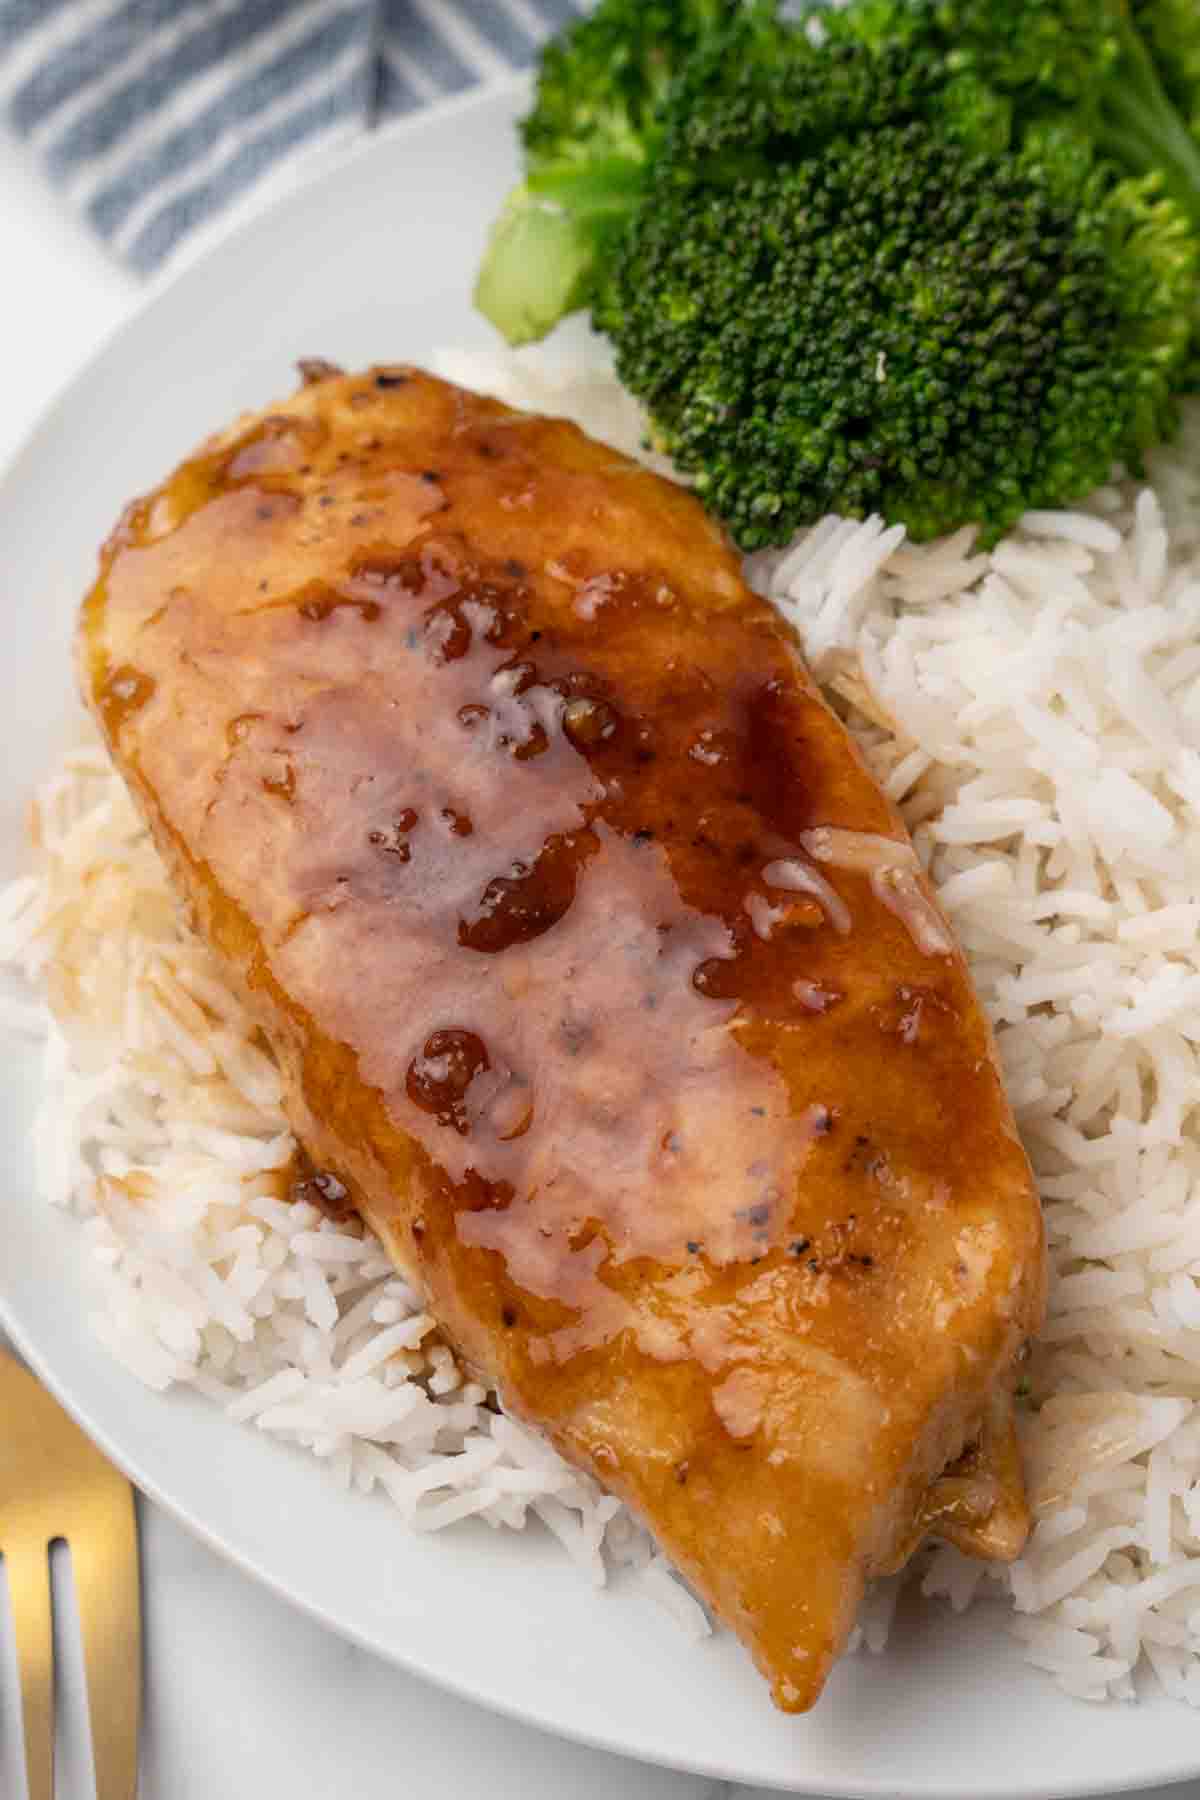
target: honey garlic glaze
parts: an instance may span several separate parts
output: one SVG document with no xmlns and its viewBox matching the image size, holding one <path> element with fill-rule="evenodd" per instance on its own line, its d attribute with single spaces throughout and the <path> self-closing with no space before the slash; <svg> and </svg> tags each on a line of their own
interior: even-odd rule
<svg viewBox="0 0 1200 1800">
<path fill-rule="evenodd" d="M 338 1175 L 428 1295 L 466 1356 L 522 1412 L 643 1508 L 703 1586 L 689 1509 L 718 1503 L 750 1450 L 765 1470 L 755 1502 L 764 1575 L 711 1595 L 754 1644 L 784 1705 L 808 1704 L 846 1625 L 865 1569 L 887 1563 L 932 1480 L 971 1438 L 1041 1306 L 1037 1206 L 960 955 L 924 951 L 863 871 L 818 865 L 805 836 L 827 828 L 904 841 L 901 827 L 803 670 L 786 626 L 742 584 L 735 560 L 690 497 L 559 422 L 526 417 L 402 367 L 345 379 L 317 364 L 300 396 L 210 447 L 127 513 L 107 543 L 80 637 L 84 689 L 204 930 L 240 976 L 285 1069 L 294 1123 L 316 1161 Z M 764 1649 L 755 1628 L 792 1482 L 827 1521 L 842 1572 L 805 1601 L 814 1641 Z M 682 1523 L 673 1538 L 660 1519 L 664 1483 Z"/>
</svg>

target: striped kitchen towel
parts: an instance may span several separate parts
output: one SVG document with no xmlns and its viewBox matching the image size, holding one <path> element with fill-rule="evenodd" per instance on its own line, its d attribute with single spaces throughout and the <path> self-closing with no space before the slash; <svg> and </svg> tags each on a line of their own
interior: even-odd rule
<svg viewBox="0 0 1200 1800">
<path fill-rule="evenodd" d="M 528 65 L 543 39 L 585 8 L 588 0 L 0 0 L 0 107 L 14 131 L 28 142 L 65 196 L 124 260 L 141 273 L 157 269 L 195 229 L 314 153 L 345 145 L 376 124 Z"/>
</svg>

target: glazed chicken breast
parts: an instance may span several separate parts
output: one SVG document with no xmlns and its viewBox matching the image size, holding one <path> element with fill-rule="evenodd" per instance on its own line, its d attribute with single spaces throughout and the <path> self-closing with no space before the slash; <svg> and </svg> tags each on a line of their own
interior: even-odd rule
<svg viewBox="0 0 1200 1800">
<path fill-rule="evenodd" d="M 295 398 L 215 440 L 125 513 L 105 546 L 78 637 L 82 687 L 199 929 L 230 967 L 282 1067 L 294 1129 L 317 1168 L 335 1173 L 467 1363 L 518 1414 L 633 1507 L 700 1594 L 743 1638 L 785 1710 L 810 1707 L 848 1635 L 867 1579 L 900 1566 L 930 1531 L 984 1557 L 1014 1556 L 1028 1527 L 1009 1401 L 1017 1363 L 1043 1309 L 1040 1208 L 969 977 L 895 814 L 807 674 L 788 626 L 744 584 L 737 559 L 694 497 L 561 421 L 526 415 L 403 366 L 352 376 L 312 363 Z"/>
</svg>

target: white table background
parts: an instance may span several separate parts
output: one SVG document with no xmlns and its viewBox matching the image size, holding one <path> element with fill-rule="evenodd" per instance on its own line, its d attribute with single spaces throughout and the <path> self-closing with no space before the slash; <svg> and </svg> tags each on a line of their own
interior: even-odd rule
<svg viewBox="0 0 1200 1800">
<path fill-rule="evenodd" d="M 757 1800 L 767 1800 L 758 1791 L 651 1768 L 565 1743 L 456 1699 L 339 1640 L 218 1559 L 156 1508 L 141 1507 L 147 1675 L 142 1800 L 424 1800 Z M 52 197 L 20 147 L 0 135 L 0 467 L 17 447 L 40 410 L 137 299 L 137 287 Z M 11 1644 L 0 1624 L 0 1800 L 21 1800 L 13 1754 L 16 1716 Z M 72 1735 L 61 1747 L 59 1800 L 91 1800 L 77 1743 Z M 1145 1800 L 1200 1795 L 1200 1783 L 1145 1795 Z"/>
</svg>

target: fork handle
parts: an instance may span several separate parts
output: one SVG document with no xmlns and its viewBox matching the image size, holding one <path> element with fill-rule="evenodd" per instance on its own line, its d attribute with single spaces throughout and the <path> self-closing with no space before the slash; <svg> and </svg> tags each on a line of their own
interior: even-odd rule
<svg viewBox="0 0 1200 1800">
<path fill-rule="evenodd" d="M 49 1554 L 47 1546 L 32 1546 L 4 1555 L 21 1684 L 24 1745 L 29 1800 L 53 1800 L 54 1721 L 53 1716 L 53 1646 Z"/>
</svg>

